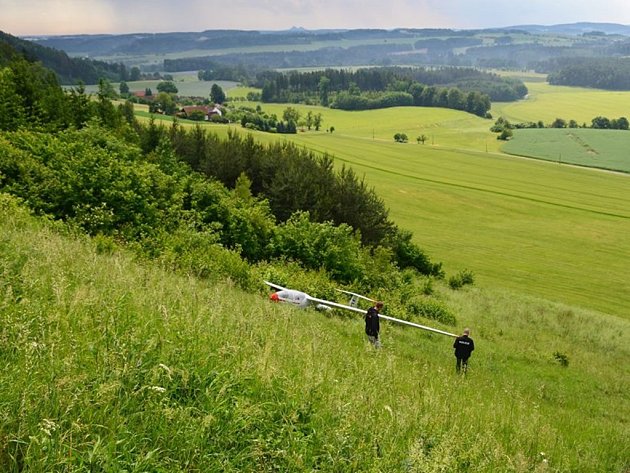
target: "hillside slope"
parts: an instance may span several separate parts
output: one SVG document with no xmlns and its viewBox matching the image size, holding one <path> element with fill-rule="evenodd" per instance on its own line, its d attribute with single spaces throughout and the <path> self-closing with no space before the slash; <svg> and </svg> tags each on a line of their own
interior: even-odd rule
<svg viewBox="0 0 630 473">
<path fill-rule="evenodd" d="M 263 295 L 246 294 L 224 284 L 212 285 L 200 280 L 175 276 L 120 253 L 110 253 L 84 239 L 27 216 L 12 200 L 0 195 L 0 359 L 3 365 L 3 382 L 0 386 L 0 468 L 4 471 L 44 471 L 84 469 L 95 471 L 522 471 L 625 471 L 629 465 L 629 377 L 628 322 L 504 293 L 444 291 L 443 297 L 472 328 L 478 346 L 467 378 L 455 376 L 449 338 L 388 326 L 383 329 L 384 348 L 376 352 L 364 341 L 361 320 L 335 315 L 329 316 L 269 303 Z"/>
<path fill-rule="evenodd" d="M 31 41 L 24 40 L 1 31 L 0 32 L 0 65 L 4 65 L 8 61 L 17 56 L 23 57 L 30 62 L 41 62 L 43 66 L 54 71 L 62 84 L 74 85 L 80 81 L 89 84 L 97 84 L 102 77 L 113 80 L 121 80 L 126 74 L 124 65 L 118 63 L 114 64 L 82 58 L 71 58 L 63 51 L 45 46 Z"/>
</svg>

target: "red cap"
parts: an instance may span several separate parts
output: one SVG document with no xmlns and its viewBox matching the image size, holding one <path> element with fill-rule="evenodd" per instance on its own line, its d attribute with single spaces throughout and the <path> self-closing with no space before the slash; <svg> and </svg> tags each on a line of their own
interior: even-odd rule
<svg viewBox="0 0 630 473">
<path fill-rule="evenodd" d="M 270 295 L 270 299 L 273 301 L 277 302 L 279 301 L 279 297 L 277 293 L 274 293 Z"/>
</svg>

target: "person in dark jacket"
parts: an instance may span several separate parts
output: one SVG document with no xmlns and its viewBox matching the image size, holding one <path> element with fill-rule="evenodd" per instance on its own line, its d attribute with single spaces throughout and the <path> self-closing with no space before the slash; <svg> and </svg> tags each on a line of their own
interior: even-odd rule
<svg viewBox="0 0 630 473">
<path fill-rule="evenodd" d="M 379 335 L 380 329 L 379 312 L 383 306 L 383 303 L 379 301 L 380 302 L 376 302 L 374 306 L 368 309 L 365 315 L 365 331 L 368 337 L 369 341 L 373 344 L 376 349 L 380 347 Z"/>
<path fill-rule="evenodd" d="M 466 328 L 461 336 L 456 338 L 453 347 L 455 350 L 455 354 L 457 361 L 456 366 L 456 370 L 459 374 L 463 368 L 464 374 L 467 370 L 468 360 L 471 354 L 474 349 L 474 343 L 470 336 L 470 329 Z"/>
</svg>

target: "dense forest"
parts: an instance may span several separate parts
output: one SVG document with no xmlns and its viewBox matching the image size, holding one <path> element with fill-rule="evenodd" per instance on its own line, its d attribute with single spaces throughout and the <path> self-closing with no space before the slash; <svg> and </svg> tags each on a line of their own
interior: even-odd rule
<svg viewBox="0 0 630 473">
<path fill-rule="evenodd" d="M 565 58 L 547 62 L 538 68 L 548 72 L 548 82 L 553 85 L 562 85 L 588 87 L 610 90 L 630 90 L 630 59 L 626 58 Z"/>
<path fill-rule="evenodd" d="M 269 71 L 258 74 L 257 85 L 262 86 L 261 98 L 263 102 L 291 102 L 316 103 L 346 110 L 359 110 L 381 108 L 396 106 L 412 106 L 443 107 L 470 112 L 482 117 L 486 116 L 490 108 L 490 97 L 478 89 L 489 91 L 499 100 L 515 100 L 522 97 L 528 92 L 522 81 L 503 79 L 495 75 L 471 69 L 455 68 L 424 69 L 390 67 L 392 68 L 364 68 L 353 71 L 338 69 L 303 73 L 295 71 L 283 73 Z M 442 87 L 434 86 L 441 83 Z"/>
<path fill-rule="evenodd" d="M 321 156 L 287 143 L 262 145 L 249 136 L 231 133 L 226 141 L 200 127 L 187 130 L 175 123 L 170 127 L 139 123 L 134 116 L 132 103 L 114 105 L 102 90 L 93 101 L 79 88 L 64 93 L 59 86 L 54 72 L 18 57 L 0 69 L 0 191 L 19 197 L 33 212 L 61 221 L 96 238 L 105 247 L 122 243 L 144 257 L 158 260 L 175 269 L 204 277 L 228 277 L 247 289 L 256 285 L 253 274 L 256 267 L 285 268 L 289 261 L 297 271 L 313 271 L 338 284 L 352 284 L 367 291 L 379 287 L 397 291 L 414 279 L 403 278 L 403 270 L 442 278 L 441 264 L 432 262 L 412 240 L 412 234 L 399 228 L 391 221 L 381 198 L 350 168 L 333 169 L 333 157 Z M 407 318 L 423 314 L 452 322 L 452 318 L 434 302 L 416 298 L 401 303 L 399 316 Z"/>
<path fill-rule="evenodd" d="M 82 58 L 71 58 L 63 51 L 43 46 L 31 41 L 26 41 L 0 31 L 0 66 L 10 56 L 20 56 L 32 61 L 39 61 L 47 68 L 55 72 L 61 84 L 76 85 L 79 81 L 88 84 L 97 84 L 102 77 L 113 81 L 130 80 L 139 80 L 141 71 L 137 68 L 129 72 L 123 63 L 110 63 Z"/>
</svg>

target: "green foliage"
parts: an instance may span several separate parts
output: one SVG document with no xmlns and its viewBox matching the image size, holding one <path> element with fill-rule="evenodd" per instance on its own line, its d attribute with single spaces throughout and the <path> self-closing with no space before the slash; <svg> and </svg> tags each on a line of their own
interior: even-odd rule
<svg viewBox="0 0 630 473">
<path fill-rule="evenodd" d="M 131 238 L 152 232 L 153 228 L 168 224 L 170 201 L 173 197 L 172 180 L 166 176 L 154 165 L 140 161 L 139 151 L 105 133 L 99 128 L 89 127 L 80 131 L 69 131 L 59 134 L 55 137 L 24 132 L 7 135 L 3 144 L 9 152 L 2 171 L 6 176 L 3 185 L 5 189 L 27 200 L 35 211 L 72 221 L 91 234 L 102 233 L 108 235 L 121 233 Z M 14 161 L 19 154 L 23 158 L 18 162 Z"/>
<path fill-rule="evenodd" d="M 203 121 L 206 119 L 207 115 L 203 111 L 199 110 L 195 110 L 190 113 L 189 113 L 187 118 L 194 121 Z"/>
<path fill-rule="evenodd" d="M 48 131 L 52 131 L 67 128 L 72 122 L 72 112 L 68 98 L 61 89 L 53 72 L 44 68 L 38 64 L 32 64 L 24 60 L 16 60 L 8 64 L 7 68 L 0 69 L 0 93 L 3 103 L 0 107 L 0 122 L 6 130 L 16 129 L 21 125 Z"/>
<path fill-rule="evenodd" d="M 411 314 L 442 323 L 451 326 L 455 326 L 457 322 L 456 318 L 446 305 L 438 300 L 430 297 L 417 295 L 412 297 L 407 303 L 406 306 Z"/>
<path fill-rule="evenodd" d="M 511 123 L 506 119 L 503 117 L 499 117 L 495 122 L 495 123 L 490 129 L 490 131 L 497 133 L 503 132 L 505 130 L 511 130 L 513 127 Z"/>
<path fill-rule="evenodd" d="M 276 114 L 270 115 L 266 113 L 258 106 L 256 110 L 244 107 L 230 110 L 229 115 L 233 121 L 240 121 L 241 125 L 246 128 L 255 130 L 276 133 L 297 133 L 296 122 L 294 121 L 283 122 L 277 119 Z"/>
<path fill-rule="evenodd" d="M 387 240 L 387 245 L 393 249 L 395 260 L 398 265 L 401 269 L 412 268 L 423 274 L 442 278 L 444 274 L 441 263 L 432 263 L 427 255 L 418 245 L 412 242 L 413 234 L 409 231 L 402 230 L 398 229 L 389 236 Z"/>
<path fill-rule="evenodd" d="M 550 128 L 566 128 L 567 126 L 567 121 L 561 118 L 556 118 L 552 123 L 550 126 L 552 127 Z"/>
<path fill-rule="evenodd" d="M 558 68 L 548 75 L 548 82 L 553 85 L 566 85 L 597 88 L 611 90 L 630 90 L 630 80 L 628 79 L 630 72 L 630 61 L 626 58 L 609 58 L 593 57 L 591 58 L 582 57 L 578 58 L 563 58 L 558 63 Z"/>
<path fill-rule="evenodd" d="M 394 139 L 396 142 L 403 143 L 407 143 L 408 141 L 408 136 L 404 133 L 397 133 L 394 135 Z"/>
<path fill-rule="evenodd" d="M 69 57 L 62 47 L 50 48 L 42 45 L 43 41 L 27 41 L 0 31 L 0 66 L 2 66 L 4 56 L 9 56 L 11 60 L 24 59 L 34 64 L 39 63 L 49 70 L 54 72 L 56 77 L 61 83 L 74 85 L 78 82 L 97 84 L 101 78 L 105 78 L 116 81 L 127 80 L 127 71 L 123 63 L 111 63 L 93 60 L 82 57 Z"/>
<path fill-rule="evenodd" d="M 170 94 L 175 94 L 179 93 L 177 87 L 173 81 L 168 80 L 166 81 L 162 81 L 158 83 L 157 88 L 158 92 L 162 92 Z"/>
<path fill-rule="evenodd" d="M 513 137 L 513 132 L 511 129 L 507 128 L 506 128 L 497 136 L 497 140 L 507 141 L 508 140 Z"/>
<path fill-rule="evenodd" d="M 26 122 L 26 112 L 20 96 L 17 89 L 17 85 L 15 81 L 14 72 L 9 68 L 0 69 L 0 130 L 14 131 Z"/>
<path fill-rule="evenodd" d="M 210 97 L 211 101 L 216 104 L 221 104 L 225 102 L 226 98 L 225 92 L 223 90 L 218 84 L 214 83 L 211 88 Z"/>
<path fill-rule="evenodd" d="M 556 351 L 553 355 L 554 358 L 560 365 L 564 367 L 568 367 L 569 363 L 569 359 L 567 355 L 563 353 Z"/>
<path fill-rule="evenodd" d="M 210 230 L 199 232 L 182 227 L 170 234 L 162 234 L 157 242 L 159 255 L 156 259 L 167 268 L 212 281 L 220 281 L 229 280 L 241 287 L 247 289 L 252 289 L 254 282 L 249 265 L 243 260 L 238 251 L 227 249 L 219 243 L 220 235 Z M 145 252 L 151 246 L 145 245 Z M 150 258 L 155 256 L 146 253 Z"/>
<path fill-rule="evenodd" d="M 263 89 L 262 100 L 268 102 L 317 103 L 327 107 L 333 96 L 332 107 L 345 110 L 361 110 L 403 106 L 411 106 L 446 107 L 469 112 L 485 118 L 490 106 L 489 94 L 493 100 L 514 101 L 526 95 L 527 89 L 520 80 L 501 77 L 470 68 L 447 68 L 433 69 L 394 67 L 381 67 L 379 68 L 363 68 L 353 71 L 331 69 L 313 72 L 267 72 L 259 74 L 258 79 L 259 86 Z M 438 88 L 438 84 L 444 87 Z"/>
<path fill-rule="evenodd" d="M 177 104 L 172 94 L 164 92 L 159 92 L 157 96 L 149 105 L 149 111 L 152 113 L 161 113 L 169 115 L 173 115 L 177 109 Z"/>
<path fill-rule="evenodd" d="M 409 106 L 413 105 L 413 97 L 409 94 L 405 92 L 393 92 L 373 93 L 356 95 L 349 92 L 341 92 L 336 95 L 334 102 L 331 104 L 331 108 L 335 108 L 343 110 L 364 110 L 403 106 Z"/>
<path fill-rule="evenodd" d="M 470 285 L 474 284 L 474 273 L 467 269 L 463 269 L 454 275 L 448 278 L 448 284 L 450 288 L 456 290 L 461 288 L 466 285 Z"/>
<path fill-rule="evenodd" d="M 288 107 L 284 110 L 283 115 L 283 119 L 287 122 L 289 122 L 298 123 L 300 116 L 301 115 L 299 111 L 293 107 Z"/>
<path fill-rule="evenodd" d="M 274 233 L 272 245 L 275 256 L 279 256 L 300 261 L 305 267 L 316 270 L 321 268 L 327 271 L 333 278 L 342 282 L 350 282 L 363 278 L 365 271 L 365 264 L 363 260 L 360 240 L 354 233 L 350 226 L 343 224 L 336 226 L 329 222 L 319 223 L 310 221 L 308 212 L 297 212 L 288 220 L 277 227 Z"/>
</svg>

